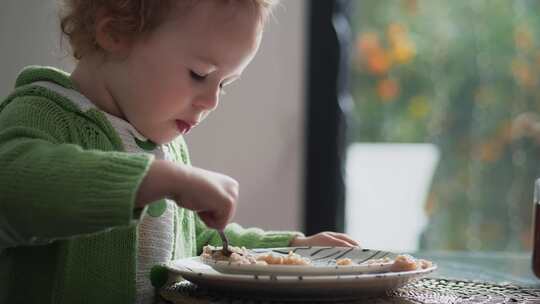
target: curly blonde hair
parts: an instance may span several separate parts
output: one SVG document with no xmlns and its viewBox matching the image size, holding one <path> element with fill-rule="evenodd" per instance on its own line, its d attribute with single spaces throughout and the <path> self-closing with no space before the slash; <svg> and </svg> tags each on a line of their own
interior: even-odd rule
<svg viewBox="0 0 540 304">
<path fill-rule="evenodd" d="M 62 6 L 60 24 L 62 33 L 67 37 L 71 46 L 73 55 L 76 59 L 80 59 L 86 54 L 96 51 L 102 51 L 95 38 L 96 22 L 99 15 L 105 12 L 111 19 L 108 29 L 111 34 L 126 38 L 133 41 L 151 32 L 161 24 L 176 5 L 191 6 L 202 0 L 62 0 Z M 265 20 L 279 0 L 232 0 L 236 2 L 241 2 L 253 5 Z M 231 1 L 229 0 L 213 0 L 217 1 Z"/>
</svg>

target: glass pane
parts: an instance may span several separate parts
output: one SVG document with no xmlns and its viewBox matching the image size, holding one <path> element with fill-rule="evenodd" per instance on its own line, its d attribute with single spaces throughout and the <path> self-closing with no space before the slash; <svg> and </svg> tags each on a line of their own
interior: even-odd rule
<svg viewBox="0 0 540 304">
<path fill-rule="evenodd" d="M 425 249 L 436 250 L 494 250 L 523 251 L 531 248 L 532 199 L 534 179 L 539 177 L 540 159 L 540 92 L 538 88 L 540 73 L 540 1 L 474 0 L 462 1 L 366 0 L 357 1 L 352 21 L 356 42 L 351 65 L 351 88 L 356 105 L 347 164 L 347 231 L 361 240 L 368 238 L 366 245 L 405 250 Z M 396 240 L 408 239 L 404 244 L 388 244 L 392 238 Z"/>
</svg>

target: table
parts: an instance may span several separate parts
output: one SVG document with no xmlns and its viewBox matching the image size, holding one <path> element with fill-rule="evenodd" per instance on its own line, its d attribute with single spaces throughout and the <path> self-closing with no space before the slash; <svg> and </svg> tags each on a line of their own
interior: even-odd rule
<svg viewBox="0 0 540 304">
<path fill-rule="evenodd" d="M 334 303 L 385 303 L 389 304 L 408 303 L 540 303 L 540 280 L 535 277 L 531 269 L 531 253 L 489 252 L 451 252 L 433 251 L 431 252 L 419 252 L 412 254 L 416 257 L 427 259 L 435 262 L 438 266 L 438 270 L 427 277 L 387 295 L 372 297 L 365 299 Z M 256 300 L 227 296 L 205 291 L 200 291 L 191 284 L 175 284 L 161 291 L 162 303 L 194 303 L 209 304 L 236 303 L 240 304 L 285 303 L 290 302 L 261 299 Z"/>
<path fill-rule="evenodd" d="M 419 252 L 413 255 L 417 257 L 435 261 L 439 267 L 437 271 L 430 275 L 430 277 L 464 280 L 475 280 L 499 283 L 509 283 L 521 286 L 540 288 L 540 280 L 535 277 L 531 268 L 531 253 L 517 252 L 440 252 L 432 251 L 434 252 Z"/>
</svg>

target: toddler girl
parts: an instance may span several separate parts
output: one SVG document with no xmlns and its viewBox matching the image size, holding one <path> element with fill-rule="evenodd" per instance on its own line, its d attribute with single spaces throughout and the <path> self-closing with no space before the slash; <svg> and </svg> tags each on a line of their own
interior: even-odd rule
<svg viewBox="0 0 540 304">
<path fill-rule="evenodd" d="M 230 177 L 191 166 L 183 135 L 199 124 L 217 107 L 223 88 L 237 79 L 255 55 L 260 44 L 263 27 L 274 3 L 269 0 L 65 0 L 66 11 L 61 23 L 62 31 L 69 38 L 77 65 L 71 74 L 49 67 L 26 67 L 17 78 L 14 91 L 0 105 L 0 299 L 1 303 L 152 303 L 154 295 L 149 273 L 153 267 L 174 259 L 199 255 L 203 245 L 221 245 L 217 230 L 224 229 L 233 246 L 271 247 L 315 245 L 356 246 L 357 242 L 342 234 L 326 232 L 309 237 L 296 232 L 265 232 L 256 228 L 245 229 L 236 224 L 227 224 L 233 215 L 238 195 L 238 184 Z"/>
</svg>

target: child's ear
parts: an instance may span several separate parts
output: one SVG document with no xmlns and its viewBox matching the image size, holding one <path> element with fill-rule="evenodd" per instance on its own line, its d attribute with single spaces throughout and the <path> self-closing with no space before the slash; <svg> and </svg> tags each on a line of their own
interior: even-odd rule
<svg viewBox="0 0 540 304">
<path fill-rule="evenodd" d="M 108 54 L 114 57 L 122 57 L 126 55 L 129 48 L 129 43 L 127 38 L 123 37 L 111 30 L 112 18 L 107 16 L 102 16 L 101 18 L 97 18 L 96 29 L 95 37 L 97 45 L 102 49 Z"/>
</svg>

